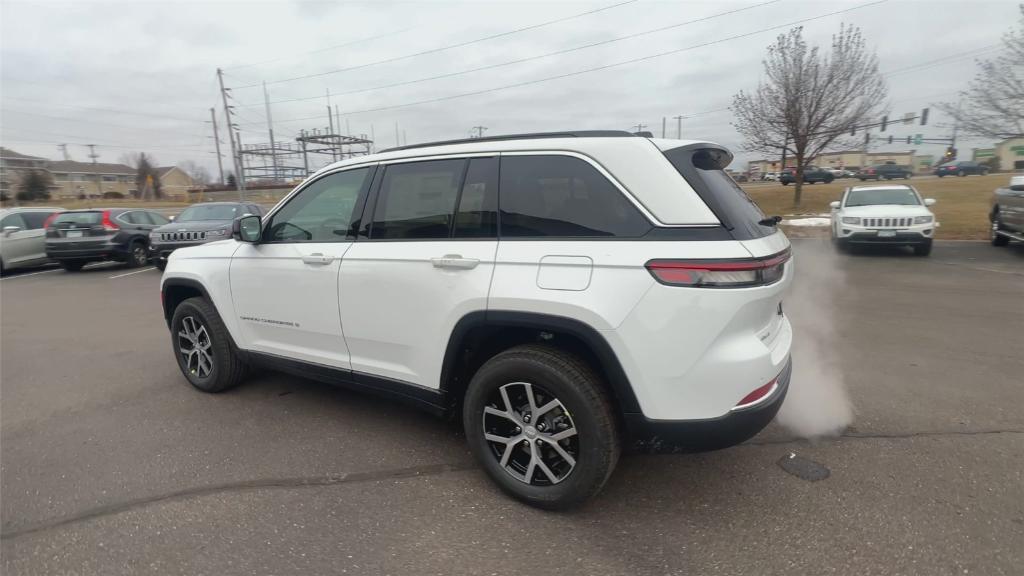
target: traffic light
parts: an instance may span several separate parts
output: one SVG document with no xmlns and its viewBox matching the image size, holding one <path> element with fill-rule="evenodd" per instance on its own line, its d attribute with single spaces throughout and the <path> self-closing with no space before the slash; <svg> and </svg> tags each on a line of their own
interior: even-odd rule
<svg viewBox="0 0 1024 576">
<path fill-rule="evenodd" d="M 921 113 L 920 124 L 922 126 L 927 124 L 927 121 L 929 112 L 929 108 L 924 108 Z"/>
<path fill-rule="evenodd" d="M 885 131 L 886 131 L 888 120 L 888 116 L 886 115 L 887 116 L 883 116 L 881 123 L 880 131 L 884 132 Z"/>
<path fill-rule="evenodd" d="M 889 135 L 888 140 L 888 144 L 892 144 L 893 142 L 893 136 L 891 135 Z"/>
</svg>

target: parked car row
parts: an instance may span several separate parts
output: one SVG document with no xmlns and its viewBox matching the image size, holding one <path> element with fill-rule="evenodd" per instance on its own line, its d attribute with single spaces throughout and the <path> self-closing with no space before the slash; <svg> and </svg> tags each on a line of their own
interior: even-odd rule
<svg viewBox="0 0 1024 576">
<path fill-rule="evenodd" d="M 67 210 L 58 207 L 38 208 L 11 208 L 0 211 L 0 272 L 57 262 L 66 270 L 74 272 L 93 262 L 114 261 L 133 267 L 143 266 L 151 262 L 163 271 L 168 255 L 176 249 L 229 237 L 232 220 L 248 214 L 263 215 L 263 210 L 258 204 L 231 202 L 198 203 L 186 209 L 173 221 L 157 211 L 137 208 L 98 208 Z"/>
<path fill-rule="evenodd" d="M 1012 240 L 1024 242 L 1024 175 L 1017 175 L 1012 177 L 1008 186 L 996 190 L 992 210 L 990 214 L 991 228 L 991 241 L 994 246 L 1006 246 Z"/>
</svg>

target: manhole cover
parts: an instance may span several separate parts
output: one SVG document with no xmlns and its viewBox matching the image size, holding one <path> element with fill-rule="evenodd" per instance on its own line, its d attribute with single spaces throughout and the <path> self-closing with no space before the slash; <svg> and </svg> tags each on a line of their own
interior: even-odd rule
<svg viewBox="0 0 1024 576">
<path fill-rule="evenodd" d="M 798 456 L 794 453 L 790 453 L 778 460 L 778 465 L 785 471 L 790 474 L 807 481 L 819 481 L 828 478 L 830 474 L 830 470 L 823 465 L 808 459 Z"/>
</svg>

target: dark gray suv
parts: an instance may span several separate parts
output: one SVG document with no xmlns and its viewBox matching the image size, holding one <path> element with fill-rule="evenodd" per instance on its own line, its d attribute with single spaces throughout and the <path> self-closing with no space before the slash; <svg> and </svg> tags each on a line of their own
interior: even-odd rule
<svg viewBox="0 0 1024 576">
<path fill-rule="evenodd" d="M 164 271 L 169 256 L 175 249 L 202 244 L 208 242 L 230 238 L 232 221 L 247 214 L 263 216 L 265 212 L 259 205 L 252 203 L 230 202 L 208 202 L 189 206 L 169 224 L 157 228 L 150 233 L 149 244 L 150 254 L 155 266 Z"/>
</svg>

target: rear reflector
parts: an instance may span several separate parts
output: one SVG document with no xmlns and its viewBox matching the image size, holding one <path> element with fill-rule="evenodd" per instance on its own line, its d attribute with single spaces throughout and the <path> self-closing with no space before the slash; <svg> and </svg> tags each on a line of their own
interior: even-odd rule
<svg viewBox="0 0 1024 576">
<path fill-rule="evenodd" d="M 746 408 L 756 404 L 768 397 L 777 388 L 777 378 L 776 378 L 751 392 L 741 400 L 732 410 L 736 410 Z"/>
<path fill-rule="evenodd" d="M 720 260 L 685 260 L 663 259 L 649 261 L 645 266 L 657 281 L 666 285 L 688 287 L 735 288 L 767 285 L 778 281 L 782 278 L 785 264 L 790 258 L 790 249 L 764 258 Z"/>
</svg>

